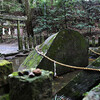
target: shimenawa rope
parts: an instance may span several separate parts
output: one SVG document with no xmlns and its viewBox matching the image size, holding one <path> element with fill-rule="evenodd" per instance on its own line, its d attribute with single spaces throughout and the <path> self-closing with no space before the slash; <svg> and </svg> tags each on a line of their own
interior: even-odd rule
<svg viewBox="0 0 100 100">
<path fill-rule="evenodd" d="M 89 48 L 90 51 L 98 55 L 100 55 L 100 53 L 98 53 L 93 50 Z"/>
<path fill-rule="evenodd" d="M 43 52 L 39 52 L 37 49 L 37 48 L 34 49 L 38 52 L 37 53 L 41 55 L 52 62 L 60 65 L 66 67 L 75 69 L 84 70 L 89 70 L 96 71 L 100 71 L 100 69 L 88 68 L 84 67 L 80 67 L 68 65 L 61 63 L 53 59 L 52 59 L 49 57 L 43 54 Z M 92 49 L 92 51 L 93 51 L 93 50 Z"/>
</svg>

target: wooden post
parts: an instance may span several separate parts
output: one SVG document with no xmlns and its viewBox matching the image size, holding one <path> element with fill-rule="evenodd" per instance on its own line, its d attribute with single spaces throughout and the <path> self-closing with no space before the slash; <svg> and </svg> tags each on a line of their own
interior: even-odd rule
<svg viewBox="0 0 100 100">
<path fill-rule="evenodd" d="M 92 36 L 92 46 L 95 47 L 95 36 Z"/>
<path fill-rule="evenodd" d="M 17 21 L 17 31 L 18 43 L 18 49 L 21 50 L 20 39 L 20 21 Z"/>
<path fill-rule="evenodd" d="M 42 44 L 44 41 L 44 35 L 42 35 Z"/>
<path fill-rule="evenodd" d="M 21 36 L 20 39 L 20 50 L 23 50 L 23 40 Z"/>
<path fill-rule="evenodd" d="M 40 36 L 36 35 L 36 42 L 38 46 L 39 44 L 39 37 Z"/>
<path fill-rule="evenodd" d="M 1 23 L 0 32 L 0 42 L 4 41 L 2 40 L 3 30 L 2 29 L 3 23 Z"/>
<path fill-rule="evenodd" d="M 24 46 L 25 50 L 28 49 L 27 42 L 27 37 L 25 35 L 24 40 Z"/>
<path fill-rule="evenodd" d="M 28 39 L 29 41 L 29 49 L 33 48 L 32 47 L 32 37 L 30 35 Z"/>
<path fill-rule="evenodd" d="M 98 46 L 100 46 L 100 35 L 98 38 Z"/>
<path fill-rule="evenodd" d="M 14 31 L 14 27 L 11 27 L 11 38 L 13 38 Z"/>
<path fill-rule="evenodd" d="M 33 43 L 34 47 L 37 45 L 36 36 L 35 34 L 34 36 L 34 45 Z"/>
<path fill-rule="evenodd" d="M 42 37 L 40 32 L 39 40 L 39 44 L 41 44 L 41 37 Z"/>
<path fill-rule="evenodd" d="M 89 36 L 86 36 L 86 40 L 88 44 L 89 47 Z"/>
</svg>

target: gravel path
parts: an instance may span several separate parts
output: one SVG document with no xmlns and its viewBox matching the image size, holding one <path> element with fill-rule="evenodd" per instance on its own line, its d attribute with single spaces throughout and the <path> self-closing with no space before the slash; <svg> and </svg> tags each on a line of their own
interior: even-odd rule
<svg viewBox="0 0 100 100">
<path fill-rule="evenodd" d="M 18 47 L 17 43 L 9 44 L 1 43 L 0 46 L 0 53 L 3 54 L 16 53 L 18 49 Z"/>
</svg>

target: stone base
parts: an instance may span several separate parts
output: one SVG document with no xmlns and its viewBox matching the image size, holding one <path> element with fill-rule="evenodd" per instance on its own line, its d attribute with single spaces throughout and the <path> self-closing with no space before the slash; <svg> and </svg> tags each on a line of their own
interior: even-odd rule
<svg viewBox="0 0 100 100">
<path fill-rule="evenodd" d="M 11 74 L 9 79 L 10 87 L 10 100 L 51 100 L 52 92 L 52 76 L 51 78 L 52 73 L 51 72 L 42 70 L 42 74 L 40 76 L 36 76 L 32 78 L 28 78 L 30 77 L 27 75 L 22 76 L 18 76 L 18 72 L 15 72 Z"/>
<path fill-rule="evenodd" d="M 5 60 L 0 60 L 0 95 L 3 94 L 9 90 L 5 90 L 9 88 L 6 87 L 8 87 L 7 83 L 8 85 L 8 75 L 12 73 L 13 71 L 12 67 L 12 63 Z"/>
</svg>

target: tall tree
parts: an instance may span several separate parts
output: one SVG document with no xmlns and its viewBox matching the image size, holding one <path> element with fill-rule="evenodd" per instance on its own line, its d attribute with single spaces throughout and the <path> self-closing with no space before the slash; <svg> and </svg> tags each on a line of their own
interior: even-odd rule
<svg viewBox="0 0 100 100">
<path fill-rule="evenodd" d="M 31 34 L 32 38 L 34 36 L 32 24 L 32 20 L 31 11 L 30 4 L 30 0 L 25 0 L 25 11 L 27 16 L 27 20 L 26 23 L 28 38 Z"/>
</svg>

